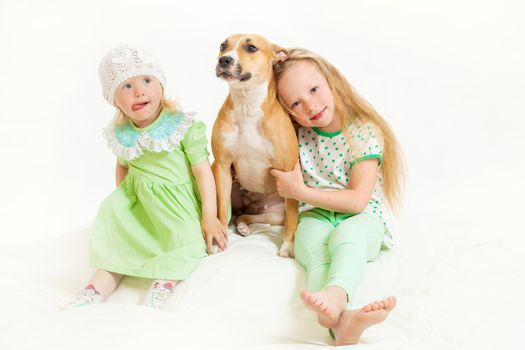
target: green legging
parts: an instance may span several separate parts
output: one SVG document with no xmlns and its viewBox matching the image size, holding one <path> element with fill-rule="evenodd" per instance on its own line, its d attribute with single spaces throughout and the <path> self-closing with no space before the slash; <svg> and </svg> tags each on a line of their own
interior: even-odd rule
<svg viewBox="0 0 525 350">
<path fill-rule="evenodd" d="M 376 217 L 369 214 L 359 214 L 355 215 L 339 213 L 318 208 L 300 214 L 298 227 L 295 237 L 294 247 L 296 260 L 306 269 L 308 280 L 308 290 L 314 292 L 320 290 L 329 285 L 342 287 L 347 293 L 348 301 L 352 300 L 356 289 L 363 275 L 367 262 L 372 261 L 379 255 L 385 232 L 385 225 Z"/>
</svg>

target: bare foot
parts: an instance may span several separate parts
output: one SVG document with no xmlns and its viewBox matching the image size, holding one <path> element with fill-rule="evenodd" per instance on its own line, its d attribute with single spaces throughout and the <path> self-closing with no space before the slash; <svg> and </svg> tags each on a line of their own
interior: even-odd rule
<svg viewBox="0 0 525 350">
<path fill-rule="evenodd" d="M 328 328 L 336 326 L 337 323 L 341 315 L 346 308 L 347 300 L 346 292 L 342 288 L 335 286 L 327 286 L 326 288 L 318 292 L 313 293 L 308 291 L 301 291 L 301 297 L 306 306 L 317 313 L 318 317 L 318 322 L 324 327 Z"/>
<path fill-rule="evenodd" d="M 336 345 L 347 345 L 356 344 L 359 340 L 363 332 L 369 327 L 385 320 L 390 312 L 396 305 L 396 297 L 391 296 L 384 300 L 374 302 L 367 305 L 358 310 L 347 310 L 343 312 L 337 324 L 333 329 Z"/>
</svg>

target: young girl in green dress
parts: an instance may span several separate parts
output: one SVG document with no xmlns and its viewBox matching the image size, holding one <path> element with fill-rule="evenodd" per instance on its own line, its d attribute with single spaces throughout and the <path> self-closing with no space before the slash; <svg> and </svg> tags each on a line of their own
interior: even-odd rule
<svg viewBox="0 0 525 350">
<path fill-rule="evenodd" d="M 120 45 L 108 52 L 101 61 L 99 71 L 104 98 L 117 109 L 115 120 L 105 130 L 105 137 L 116 158 L 116 190 L 101 203 L 94 225 L 90 241 L 90 262 L 97 270 L 87 285 L 69 306 L 82 306 L 102 301 L 113 292 L 124 275 L 154 279 L 147 298 L 147 304 L 155 308 L 160 308 L 172 292 L 176 282 L 185 279 L 207 254 L 206 250 L 214 240 L 221 249 L 225 247 L 227 235 L 217 218 L 216 207 L 216 190 L 208 158 L 205 125 L 179 110 L 174 103 L 164 98 L 165 77 L 158 63 L 152 55 L 143 49 L 126 45 Z"/>
<path fill-rule="evenodd" d="M 365 269 L 366 263 L 375 259 L 378 255 L 382 246 L 391 247 L 391 237 L 385 218 L 386 207 L 394 208 L 398 205 L 401 180 L 400 162 L 396 140 L 386 121 L 362 98 L 357 94 L 339 71 L 322 57 L 304 49 L 291 49 L 286 60 L 276 63 L 274 69 L 279 101 L 298 125 L 300 161 L 292 172 L 284 172 L 273 169 L 278 191 L 282 197 L 295 199 L 301 202 L 299 221 L 294 244 L 295 258 L 307 270 L 308 288 L 301 293 L 301 297 L 306 306 L 316 312 L 320 325 L 329 328 L 337 346 L 356 343 L 365 329 L 376 323 L 383 321 L 395 306 L 396 298 L 392 297 L 377 301 L 355 310 L 347 309 L 347 304 L 354 299 L 356 289 Z"/>
</svg>

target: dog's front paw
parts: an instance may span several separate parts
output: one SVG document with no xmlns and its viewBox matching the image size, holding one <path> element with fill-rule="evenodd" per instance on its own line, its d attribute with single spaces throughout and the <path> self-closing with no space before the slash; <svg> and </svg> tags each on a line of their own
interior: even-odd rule
<svg viewBox="0 0 525 350">
<path fill-rule="evenodd" d="M 208 254 L 211 255 L 215 254 L 219 252 L 220 252 L 220 250 L 218 246 L 214 244 L 214 246 L 213 244 L 209 250 L 208 249 Z"/>
<path fill-rule="evenodd" d="M 241 235 L 245 237 L 251 234 L 251 230 L 250 230 L 249 226 L 242 222 L 238 224 L 236 228 L 238 233 Z"/>
<path fill-rule="evenodd" d="M 279 256 L 286 258 L 291 257 L 293 258 L 294 256 L 294 247 L 293 242 L 287 241 L 283 241 L 283 242 L 278 253 Z"/>
</svg>

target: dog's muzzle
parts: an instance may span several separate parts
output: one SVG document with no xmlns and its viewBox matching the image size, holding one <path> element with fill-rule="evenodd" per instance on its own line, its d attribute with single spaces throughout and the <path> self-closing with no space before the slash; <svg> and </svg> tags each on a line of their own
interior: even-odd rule
<svg viewBox="0 0 525 350">
<path fill-rule="evenodd" d="M 248 81 L 252 76 L 250 72 L 242 74 L 242 66 L 239 64 L 237 64 L 234 69 L 234 59 L 230 56 L 221 56 L 218 61 L 216 68 L 216 77 L 222 78 L 226 80 L 237 79 L 241 82 Z"/>
</svg>

